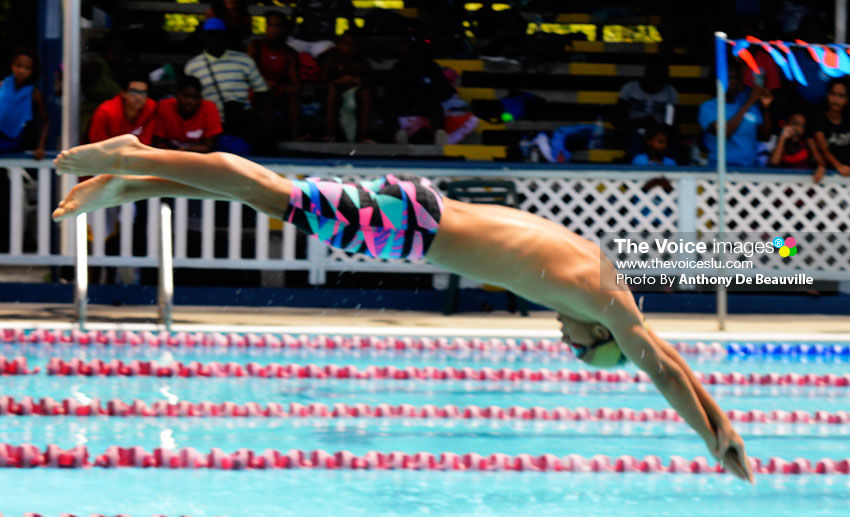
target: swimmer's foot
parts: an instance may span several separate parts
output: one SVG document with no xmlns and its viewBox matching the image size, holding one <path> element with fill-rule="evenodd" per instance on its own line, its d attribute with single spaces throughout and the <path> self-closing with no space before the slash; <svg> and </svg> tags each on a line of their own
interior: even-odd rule
<svg viewBox="0 0 850 517">
<path fill-rule="evenodd" d="M 92 144 L 78 146 L 71 149 L 62 151 L 54 161 L 57 168 L 57 172 L 83 176 L 106 174 L 121 174 L 122 158 L 126 152 L 146 149 L 134 135 L 127 134 Z"/>
<path fill-rule="evenodd" d="M 126 180 L 120 177 L 109 175 L 101 175 L 75 185 L 59 204 L 52 214 L 54 221 L 60 221 L 87 212 L 120 205 L 126 202 L 124 194 Z"/>
</svg>

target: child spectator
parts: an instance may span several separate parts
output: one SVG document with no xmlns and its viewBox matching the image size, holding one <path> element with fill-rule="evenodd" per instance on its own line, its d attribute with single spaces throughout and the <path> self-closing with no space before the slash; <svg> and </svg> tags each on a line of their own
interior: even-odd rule
<svg viewBox="0 0 850 517">
<path fill-rule="evenodd" d="M 95 110 L 88 133 L 89 141 L 93 143 L 128 133 L 137 136 L 142 143 L 148 145 L 152 144 L 155 126 L 156 102 L 148 97 L 149 84 L 146 75 L 131 71 L 120 84 L 120 93 L 111 99 L 104 102 Z M 110 232 L 106 239 L 105 251 L 107 255 L 118 255 L 120 247 L 119 209 L 115 207 L 106 210 L 106 225 Z M 143 253 L 146 244 L 144 239 L 147 209 L 147 203 L 139 202 L 135 205 L 133 253 Z M 101 270 L 105 278 L 105 282 L 111 284 L 119 278 L 126 283 L 135 283 L 135 274 L 132 269 L 108 267 L 102 270 L 96 267 L 91 270 L 90 277 L 95 284 L 101 281 Z M 81 177 L 80 181 L 87 181 L 86 177 Z"/>
<path fill-rule="evenodd" d="M 341 37 L 338 46 L 327 53 L 322 71 L 321 82 L 327 85 L 326 112 L 326 140 L 331 141 L 335 139 L 335 130 L 337 117 L 348 141 L 368 141 L 368 134 L 372 97 L 372 70 L 368 60 L 361 55 L 359 39 L 350 31 Z M 359 123 L 352 115 L 356 108 L 359 112 Z"/>
<path fill-rule="evenodd" d="M 678 94 L 675 88 L 668 84 L 668 64 L 660 62 L 652 62 L 646 66 L 644 74 L 639 80 L 632 80 L 625 84 L 619 92 L 617 109 L 620 125 L 626 130 L 625 143 L 628 158 L 640 152 L 642 143 L 645 139 L 646 128 L 659 124 L 671 126 L 675 123 L 675 111 L 678 100 Z"/>
<path fill-rule="evenodd" d="M 850 176 L 850 118 L 847 117 L 846 110 L 848 103 L 848 92 L 847 83 L 842 79 L 832 79 L 827 86 L 826 105 L 824 111 L 816 114 L 813 121 L 812 128 L 817 149 L 822 155 L 826 164 L 831 165 L 843 176 Z"/>
<path fill-rule="evenodd" d="M 668 144 L 668 129 L 666 125 L 656 124 L 646 129 L 644 137 L 644 143 L 646 152 L 635 155 L 632 161 L 632 165 L 645 166 L 677 166 L 677 163 L 671 158 L 666 155 Z"/>
<path fill-rule="evenodd" d="M 88 135 L 90 142 L 97 142 L 124 134 L 132 134 L 138 137 L 141 142 L 147 145 L 151 145 L 153 140 L 155 121 L 156 102 L 148 98 L 148 79 L 144 74 L 132 73 L 121 83 L 121 92 L 113 98 L 102 103 L 94 113 Z"/>
<path fill-rule="evenodd" d="M 0 153 L 11 153 L 23 150 L 28 142 L 25 142 L 26 128 L 31 127 L 34 115 L 38 118 L 41 126 L 33 154 L 37 160 L 41 160 L 45 153 L 44 148 L 49 128 L 49 122 L 41 92 L 34 86 L 40 71 L 40 62 L 38 54 L 32 49 L 22 48 L 13 52 L 11 62 L 11 74 L 0 83 Z"/>
<path fill-rule="evenodd" d="M 300 118 L 298 99 L 301 87 L 298 68 L 298 55 L 296 51 L 286 44 L 286 40 L 292 29 L 292 24 L 280 11 L 270 11 L 266 16 L 266 37 L 256 42 L 252 42 L 249 48 L 249 54 L 254 60 L 269 89 L 273 110 L 287 113 L 289 122 L 289 130 L 293 139 L 300 137 Z"/>
<path fill-rule="evenodd" d="M 808 138 L 806 132 L 806 116 L 799 112 L 795 112 L 790 115 L 780 134 L 770 158 L 770 165 L 779 167 L 796 168 L 808 168 L 817 164 L 813 176 L 814 182 L 819 182 L 825 174 L 825 164 L 812 138 Z"/>
<path fill-rule="evenodd" d="M 214 103 L 201 97 L 201 82 L 195 76 L 183 76 L 179 80 L 175 97 L 161 100 L 157 105 L 155 129 L 153 143 L 155 147 L 205 153 L 215 150 L 215 137 L 223 132 L 218 111 Z"/>
<path fill-rule="evenodd" d="M 735 62 L 729 65 L 728 84 L 725 101 L 727 118 L 726 129 L 727 138 L 726 155 L 728 165 L 751 167 L 757 164 L 758 140 L 766 141 L 769 137 L 771 125 L 768 109 L 774 98 L 768 89 L 757 87 L 752 88 L 748 95 L 744 92 L 740 69 Z M 709 153 L 709 161 L 713 163 L 717 162 L 717 138 L 716 133 L 717 99 L 711 99 L 700 106 L 698 121 L 704 132 L 704 141 Z M 761 108 L 757 107 L 757 102 Z"/>
</svg>

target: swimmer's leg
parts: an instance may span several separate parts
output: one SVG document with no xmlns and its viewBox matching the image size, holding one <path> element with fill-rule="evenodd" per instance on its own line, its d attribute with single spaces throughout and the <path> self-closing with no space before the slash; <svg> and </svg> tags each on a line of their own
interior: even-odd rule
<svg viewBox="0 0 850 517">
<path fill-rule="evenodd" d="M 234 200 L 233 198 L 187 185 L 159 178 L 147 176 L 125 176 L 101 175 L 76 185 L 59 204 L 57 208 L 53 213 L 53 219 L 58 221 L 87 212 L 121 205 L 155 197 L 181 197 L 201 199 Z"/>
<path fill-rule="evenodd" d="M 157 149 L 141 144 L 134 135 L 124 135 L 100 142 L 77 147 L 62 152 L 55 161 L 58 172 L 79 175 L 95 175 L 102 174 L 152 176 L 172 181 L 244 203 L 275 217 L 280 217 L 288 204 L 291 190 L 291 183 L 267 168 L 243 158 L 227 153 L 215 153 L 205 154 Z M 175 194 L 161 193 L 166 196 Z"/>
</svg>

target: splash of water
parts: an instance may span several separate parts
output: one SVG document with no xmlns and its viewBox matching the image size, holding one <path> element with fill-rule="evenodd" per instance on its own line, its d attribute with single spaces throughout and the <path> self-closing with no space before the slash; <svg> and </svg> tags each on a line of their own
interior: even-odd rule
<svg viewBox="0 0 850 517">
<path fill-rule="evenodd" d="M 179 401 L 179 397 L 170 391 L 170 386 L 163 386 L 159 389 L 159 393 L 163 395 L 167 399 L 170 404 L 175 404 Z"/>
<path fill-rule="evenodd" d="M 71 389 L 72 395 L 80 404 L 86 405 L 90 405 L 92 399 L 80 391 L 78 386 L 74 385 Z"/>
<path fill-rule="evenodd" d="M 81 445 L 85 445 L 88 441 L 86 434 L 86 428 L 80 428 L 77 433 L 75 433 L 74 437 L 74 441 L 77 446 Z"/>
<path fill-rule="evenodd" d="M 159 357 L 158 361 L 160 364 L 167 365 L 172 363 L 176 360 L 175 359 L 173 355 L 170 351 L 164 351 L 164 353 Z"/>
<path fill-rule="evenodd" d="M 160 448 L 165 449 L 177 449 L 177 444 L 173 437 L 173 431 L 170 429 L 165 429 L 160 432 Z"/>
</svg>

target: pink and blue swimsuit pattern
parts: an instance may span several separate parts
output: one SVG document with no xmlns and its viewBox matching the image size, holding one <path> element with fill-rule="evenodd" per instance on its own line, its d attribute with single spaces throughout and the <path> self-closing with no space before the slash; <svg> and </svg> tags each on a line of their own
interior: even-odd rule
<svg viewBox="0 0 850 517">
<path fill-rule="evenodd" d="M 332 179 L 309 178 L 305 180 L 293 180 L 293 190 L 283 219 L 306 233 L 331 246 L 353 253 L 358 253 L 377 258 L 392 259 L 402 258 L 419 259 L 424 257 L 437 231 L 444 204 L 440 194 L 427 179 L 410 175 L 389 175 L 373 180 L 345 183 L 336 178 Z"/>
</svg>

